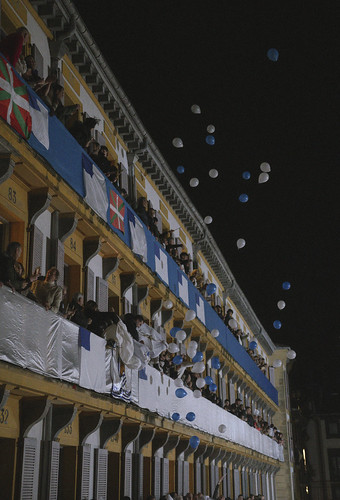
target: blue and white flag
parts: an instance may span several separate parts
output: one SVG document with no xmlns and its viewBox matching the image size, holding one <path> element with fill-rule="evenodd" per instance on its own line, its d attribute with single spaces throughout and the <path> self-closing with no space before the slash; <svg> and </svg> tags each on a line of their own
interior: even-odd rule
<svg viewBox="0 0 340 500">
<path fill-rule="evenodd" d="M 128 209 L 127 213 L 128 217 L 131 240 L 131 248 L 134 253 L 141 255 L 144 262 L 147 262 L 147 242 L 145 233 L 144 228 L 142 224 L 134 214 Z"/>
<path fill-rule="evenodd" d="M 93 161 L 83 154 L 82 157 L 83 175 L 85 191 L 85 202 L 105 221 L 107 221 L 107 214 L 109 205 L 106 184 L 107 178 L 93 162 Z"/>
<path fill-rule="evenodd" d="M 169 280 L 168 275 L 168 257 L 166 252 L 162 250 L 158 244 L 154 243 L 155 266 L 155 271 L 163 281 L 164 281 L 167 285 Z"/>
<path fill-rule="evenodd" d="M 179 296 L 188 307 L 189 305 L 189 299 L 188 286 L 188 282 L 187 278 L 183 275 L 183 273 L 178 270 L 177 272 L 178 276 L 178 284 Z"/>
<path fill-rule="evenodd" d="M 80 326 L 79 331 L 80 359 L 80 372 L 79 385 L 82 387 L 94 390 L 94 391 L 104 393 L 106 384 L 105 361 L 105 357 L 106 341 L 98 336 L 81 327 Z"/>
<path fill-rule="evenodd" d="M 39 99 L 33 91 L 28 84 L 27 89 L 29 100 L 29 106 L 32 122 L 32 132 L 38 141 L 48 150 L 49 148 L 49 113 L 48 109 Z"/>
<path fill-rule="evenodd" d="M 200 295 L 196 294 L 196 313 L 198 320 L 199 318 L 204 325 L 205 323 L 205 316 L 204 301 L 202 297 Z"/>
</svg>

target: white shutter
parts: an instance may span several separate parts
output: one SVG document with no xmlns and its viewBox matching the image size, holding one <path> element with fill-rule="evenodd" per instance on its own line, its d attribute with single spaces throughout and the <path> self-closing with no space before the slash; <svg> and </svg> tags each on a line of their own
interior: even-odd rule
<svg viewBox="0 0 340 500">
<path fill-rule="evenodd" d="M 124 496 L 127 496 L 131 498 L 132 494 L 132 455 L 130 451 L 126 451 L 124 455 Z"/>
<path fill-rule="evenodd" d="M 160 496 L 161 486 L 161 468 L 160 457 L 155 456 L 154 459 L 154 494 L 157 500 Z"/>
<path fill-rule="evenodd" d="M 236 498 L 240 493 L 240 481 L 239 470 L 237 469 L 233 469 L 234 483 L 234 494 Z"/>
<path fill-rule="evenodd" d="M 162 458 L 162 482 L 161 480 L 162 485 L 162 489 L 161 493 L 162 495 L 166 495 L 169 491 L 169 460 L 166 458 Z"/>
<path fill-rule="evenodd" d="M 95 500 L 107 500 L 107 485 L 108 463 L 108 451 L 105 449 L 95 449 Z"/>
<path fill-rule="evenodd" d="M 178 495 L 183 495 L 183 462 L 182 460 L 178 460 L 177 463 L 177 489 Z"/>
<path fill-rule="evenodd" d="M 55 265 L 57 268 L 59 272 L 58 285 L 63 286 L 64 282 L 64 244 L 58 239 L 56 243 L 56 260 Z"/>
<path fill-rule="evenodd" d="M 38 440 L 31 438 L 24 438 L 23 453 L 22 475 L 21 482 L 21 491 L 20 500 L 36 500 L 38 497 L 38 490 L 39 468 L 39 461 Z"/>
<path fill-rule="evenodd" d="M 90 445 L 84 445 L 81 450 L 82 455 L 81 460 L 81 500 L 91 500 L 90 493 L 90 481 L 91 459 L 91 450 Z"/>
<path fill-rule="evenodd" d="M 133 484 L 132 488 L 133 492 L 132 497 L 137 499 L 139 500 L 143 500 L 143 476 L 144 462 L 144 458 L 142 454 L 140 453 L 133 453 L 133 468 L 134 478 L 137 478 L 137 480 L 133 482 Z"/>
<path fill-rule="evenodd" d="M 59 470 L 60 447 L 60 443 L 52 440 L 50 451 L 50 466 L 49 489 L 49 500 L 58 500 L 58 492 Z"/>
<path fill-rule="evenodd" d="M 132 305 L 131 304 L 126 297 L 123 297 L 123 306 L 124 314 L 131 313 L 132 309 Z"/>
<path fill-rule="evenodd" d="M 36 268 L 40 266 L 42 273 L 45 268 L 43 265 L 43 252 L 44 234 L 35 226 L 33 226 L 32 238 L 31 243 L 31 273 L 33 273 Z"/>
<path fill-rule="evenodd" d="M 186 495 L 189 491 L 189 462 L 185 461 L 183 463 L 183 495 Z"/>
<path fill-rule="evenodd" d="M 97 301 L 99 311 L 106 312 L 107 312 L 108 308 L 108 285 L 107 281 L 97 276 L 96 281 L 96 303 Z"/>
<path fill-rule="evenodd" d="M 201 490 L 201 463 L 197 461 L 195 464 L 195 491 L 200 492 Z"/>
<path fill-rule="evenodd" d="M 95 285 L 94 272 L 88 267 L 87 266 L 86 277 L 86 301 L 91 300 L 95 300 L 95 296 L 94 289 Z"/>
</svg>

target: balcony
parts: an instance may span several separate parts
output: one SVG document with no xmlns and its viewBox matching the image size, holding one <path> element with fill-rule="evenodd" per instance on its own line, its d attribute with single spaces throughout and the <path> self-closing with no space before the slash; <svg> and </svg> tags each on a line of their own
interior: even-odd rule
<svg viewBox="0 0 340 500">
<path fill-rule="evenodd" d="M 106 341 L 89 332 L 80 331 L 78 326 L 28 300 L 17 293 L 13 293 L 6 287 L 1 287 L 0 292 L 0 360 L 48 377 L 65 381 L 103 394 L 112 395 L 113 375 L 118 373 L 118 355 L 115 349 L 106 349 Z M 188 388 L 186 398 L 180 399 L 176 398 L 174 381 L 148 365 L 145 371 L 147 377 L 139 378 L 137 371 L 126 370 L 126 395 L 121 395 L 122 399 L 129 399 L 139 407 L 156 413 L 165 418 L 171 418 L 172 413 L 177 412 L 181 415 L 180 423 L 256 451 L 272 458 L 283 461 L 283 448 L 274 441 L 231 414 L 203 398 L 195 399 Z M 193 422 L 188 422 L 184 417 L 189 411 L 195 413 L 196 417 Z M 221 433 L 218 428 L 223 423 L 226 427 L 225 433 Z"/>
</svg>

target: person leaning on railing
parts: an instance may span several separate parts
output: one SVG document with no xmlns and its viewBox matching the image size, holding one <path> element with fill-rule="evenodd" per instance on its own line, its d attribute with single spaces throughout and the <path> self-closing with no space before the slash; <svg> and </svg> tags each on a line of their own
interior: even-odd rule
<svg viewBox="0 0 340 500">
<path fill-rule="evenodd" d="M 0 43 L 0 51 L 6 58 L 11 65 L 15 67 L 20 58 L 23 46 L 28 42 L 29 37 L 29 33 L 26 27 L 20 27 L 17 31 L 5 37 Z"/>
<path fill-rule="evenodd" d="M 37 280 L 32 286 L 32 292 L 35 296 L 37 300 L 46 310 L 50 310 L 55 313 L 58 313 L 61 301 L 62 301 L 63 293 L 62 287 L 57 284 L 57 282 L 59 275 L 59 270 L 55 267 L 51 267 L 47 272 L 44 280 Z"/>
</svg>

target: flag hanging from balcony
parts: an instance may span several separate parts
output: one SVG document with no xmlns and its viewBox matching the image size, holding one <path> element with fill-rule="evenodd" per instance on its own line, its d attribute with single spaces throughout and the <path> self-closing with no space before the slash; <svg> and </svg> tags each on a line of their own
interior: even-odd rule
<svg viewBox="0 0 340 500">
<path fill-rule="evenodd" d="M 85 202 L 105 221 L 107 221 L 108 201 L 106 184 L 107 180 L 105 176 L 93 162 L 92 160 L 83 154 L 82 157 L 83 175 L 85 191 Z"/>
<path fill-rule="evenodd" d="M 154 244 L 155 266 L 155 270 L 156 272 L 163 281 L 167 284 L 169 284 L 168 269 L 168 258 L 166 252 L 161 249 L 160 245 L 155 242 Z"/>
<path fill-rule="evenodd" d="M 131 248 L 134 253 L 141 255 L 144 262 L 147 262 L 147 242 L 145 233 L 143 225 L 131 210 L 127 209 L 127 215 L 129 223 L 130 234 L 131 238 Z"/>
<path fill-rule="evenodd" d="M 49 148 L 49 111 L 45 105 L 41 102 L 33 90 L 28 86 L 27 88 L 28 92 L 30 112 L 32 121 L 32 133 L 41 144 L 48 150 Z"/>
<path fill-rule="evenodd" d="M 196 314 L 198 319 L 200 319 L 205 325 L 205 316 L 204 301 L 202 297 L 200 295 L 196 294 Z"/>
<path fill-rule="evenodd" d="M 177 270 L 178 280 L 179 297 L 180 297 L 187 306 L 189 306 L 189 299 L 188 282 L 187 278 L 184 275 L 180 270 Z"/>
<path fill-rule="evenodd" d="M 24 138 L 28 139 L 30 135 L 32 127 L 32 122 L 30 113 L 28 93 L 26 86 L 18 77 L 13 69 L 7 61 L 0 55 L 0 116 L 15 130 Z"/>
<path fill-rule="evenodd" d="M 109 219 L 112 226 L 118 229 L 124 233 L 124 224 L 125 208 L 125 204 L 123 200 L 119 195 L 119 194 L 114 191 L 110 189 L 110 208 Z"/>
</svg>

